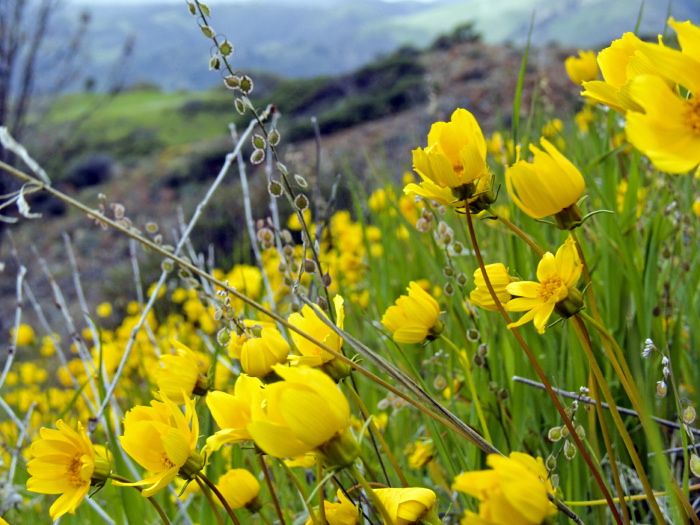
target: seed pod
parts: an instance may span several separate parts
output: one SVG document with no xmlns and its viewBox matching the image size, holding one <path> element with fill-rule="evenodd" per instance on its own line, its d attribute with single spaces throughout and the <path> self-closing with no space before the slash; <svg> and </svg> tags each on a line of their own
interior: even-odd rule
<svg viewBox="0 0 700 525">
<path fill-rule="evenodd" d="M 245 106 L 242 100 L 238 98 L 236 98 L 234 103 L 235 107 L 235 108 L 240 115 L 244 115 L 246 110 Z"/>
<path fill-rule="evenodd" d="M 263 162 L 265 158 L 265 151 L 262 149 L 258 149 L 254 150 L 250 157 L 250 162 L 255 165 L 259 164 Z"/>
<path fill-rule="evenodd" d="M 295 181 L 299 186 L 303 188 L 307 188 L 308 187 L 308 183 L 304 177 L 299 174 L 295 174 L 294 177 Z"/>
<path fill-rule="evenodd" d="M 230 56 L 233 52 L 234 50 L 233 45 L 227 40 L 225 40 L 220 44 L 218 49 L 222 56 L 226 57 Z"/>
<path fill-rule="evenodd" d="M 221 60 L 219 56 L 214 56 L 210 59 L 209 64 L 209 70 L 214 70 L 219 71 L 221 68 Z"/>
<path fill-rule="evenodd" d="M 689 461 L 689 466 L 690 470 L 695 477 L 700 477 L 700 457 L 696 454 L 691 454 Z"/>
<path fill-rule="evenodd" d="M 274 129 L 269 132 L 268 136 L 268 140 L 271 146 L 276 146 L 279 144 L 280 140 L 281 137 L 279 131 L 276 129 Z"/>
<path fill-rule="evenodd" d="M 563 436 L 562 435 L 562 431 L 561 427 L 552 427 L 548 432 L 548 439 L 553 442 L 559 441 Z"/>
<path fill-rule="evenodd" d="M 246 95 L 250 94 L 253 90 L 253 82 L 251 78 L 246 75 L 241 76 L 240 86 L 241 92 L 245 95 Z"/>
<path fill-rule="evenodd" d="M 270 195 L 277 198 L 282 196 L 283 194 L 283 188 L 280 182 L 273 180 L 271 180 L 268 186 L 268 191 Z"/>
<path fill-rule="evenodd" d="M 223 78 L 223 79 L 225 86 L 229 89 L 236 90 L 240 88 L 240 77 L 233 75 L 228 75 Z"/>
<path fill-rule="evenodd" d="M 216 33 L 212 27 L 207 25 L 203 25 L 199 27 L 201 31 L 207 38 L 214 38 L 216 35 Z"/>
<path fill-rule="evenodd" d="M 571 460 L 576 456 L 577 450 L 575 446 L 569 441 L 566 441 L 563 448 L 564 450 L 564 455 L 566 459 Z"/>
<path fill-rule="evenodd" d="M 258 134 L 254 134 L 251 140 L 253 145 L 256 149 L 264 149 L 266 146 L 266 141 L 264 137 L 263 136 Z"/>
<path fill-rule="evenodd" d="M 551 472 L 555 469 L 557 464 L 557 460 L 555 456 L 551 454 L 546 458 L 545 465 L 546 469 Z"/>
<path fill-rule="evenodd" d="M 693 406 L 688 405 L 682 412 L 682 421 L 688 425 L 692 424 L 695 421 L 696 417 L 696 411 Z"/>
<path fill-rule="evenodd" d="M 222 346 L 227 346 L 231 338 L 230 332 L 227 327 L 223 327 L 217 334 L 217 342 Z"/>
<path fill-rule="evenodd" d="M 309 205 L 309 201 L 307 197 L 302 194 L 298 194 L 294 201 L 295 206 L 299 211 L 303 211 L 307 209 Z"/>
</svg>

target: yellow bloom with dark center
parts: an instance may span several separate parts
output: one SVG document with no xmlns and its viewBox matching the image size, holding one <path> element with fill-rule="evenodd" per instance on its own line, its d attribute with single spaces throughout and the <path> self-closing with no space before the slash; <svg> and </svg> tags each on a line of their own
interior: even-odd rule
<svg viewBox="0 0 700 525">
<path fill-rule="evenodd" d="M 153 376 L 160 392 L 164 393 L 170 400 L 178 404 L 182 404 L 194 394 L 199 395 L 205 395 L 208 389 L 208 381 L 205 374 L 207 365 L 191 350 L 183 344 L 172 339 L 170 343 L 175 349 L 176 354 L 163 354 L 158 358 L 160 366 L 153 369 Z"/>
<path fill-rule="evenodd" d="M 356 525 L 359 521 L 359 515 L 358 508 L 347 498 L 340 488 L 337 492 L 337 496 L 338 502 L 332 503 L 324 500 L 324 508 L 326 520 L 329 525 Z M 313 525 L 314 521 L 310 517 L 305 523 L 305 525 Z"/>
<path fill-rule="evenodd" d="M 501 262 L 485 265 L 486 271 L 492 286 L 500 303 L 504 305 L 513 297 L 506 289 L 509 284 L 518 280 L 518 279 L 510 276 L 506 267 Z M 471 302 L 484 309 L 492 311 L 497 311 L 498 309 L 487 287 L 481 268 L 474 271 L 474 283 L 476 287 L 470 294 L 470 298 Z"/>
<path fill-rule="evenodd" d="M 105 482 L 111 470 L 111 465 L 105 453 L 98 453 L 79 422 L 77 432 L 60 420 L 56 424 L 57 429 L 40 428 L 40 438 L 33 442 L 30 449 L 33 459 L 27 463 L 27 471 L 31 476 L 27 482 L 27 490 L 34 492 L 48 494 L 62 494 L 49 509 L 52 521 L 67 513 L 74 514 L 77 507 L 87 495 L 91 485 L 99 485 Z"/>
<path fill-rule="evenodd" d="M 215 451 L 225 444 L 245 441 L 252 439 L 246 428 L 251 420 L 252 407 L 262 405 L 264 397 L 263 384 L 260 379 L 241 374 L 236 381 L 233 395 L 219 391 L 210 392 L 206 398 L 206 403 L 215 421 L 221 430 L 207 439 L 206 449 Z"/>
<path fill-rule="evenodd" d="M 644 43 L 640 45 L 640 52 L 651 61 L 660 75 L 640 75 L 630 83 L 629 96 L 640 107 L 640 111 L 628 111 L 625 131 L 631 144 L 647 156 L 657 169 L 670 173 L 686 173 L 700 164 L 700 28 L 687 22 L 679 23 L 670 18 L 669 23 L 677 32 L 683 51 L 655 44 Z M 664 77 L 683 87 L 690 93 L 687 97 L 679 95 L 678 90 L 667 84 Z"/>
<path fill-rule="evenodd" d="M 199 433 L 199 425 L 193 401 L 186 398 L 185 413 L 163 393 L 159 393 L 162 401 L 152 401 L 150 406 L 136 406 L 127 413 L 124 419 L 124 434 L 119 437 L 123 450 L 145 469 L 155 475 L 133 483 L 114 482 L 114 484 L 125 486 L 133 486 L 150 485 L 141 492 L 143 497 L 150 497 L 166 487 L 178 474 L 185 480 L 193 479 L 204 465 L 204 460 L 196 450 Z"/>
<path fill-rule="evenodd" d="M 452 488 L 480 499 L 478 516 L 468 511 L 462 523 L 484 525 L 541 525 L 549 515 L 556 513 L 556 507 L 550 502 L 546 493 L 554 491 L 541 457 L 536 459 L 526 454 L 514 452 L 508 457 L 492 454 L 488 456 L 487 463 L 492 469 L 464 473 L 457 476 Z"/>
<path fill-rule="evenodd" d="M 531 144 L 530 149 L 534 156 L 532 163 L 521 160 L 506 170 L 506 184 L 508 192 L 513 200 L 520 209 L 533 218 L 540 218 L 555 215 L 575 204 L 582 195 L 585 188 L 584 180 L 579 170 L 548 141 L 542 137 L 541 142 L 544 151 Z"/>
<path fill-rule="evenodd" d="M 527 311 L 518 321 L 509 324 L 508 328 L 520 326 L 532 320 L 539 333 L 544 333 L 547 321 L 556 308 L 561 315 L 567 317 L 575 313 L 583 306 L 581 293 L 574 288 L 580 277 L 582 270 L 582 266 L 577 251 L 575 242 L 570 236 L 554 256 L 549 252 L 545 253 L 538 265 L 537 272 L 538 282 L 514 282 L 506 286 L 506 291 L 516 297 L 510 300 L 505 306 L 508 311 L 518 312 Z"/>
<path fill-rule="evenodd" d="M 397 488 L 375 489 L 374 492 L 383 504 L 392 520 L 395 525 L 410 525 L 424 523 L 441 523 L 433 511 L 437 500 L 435 493 L 431 489 L 417 487 L 419 488 Z"/>
<path fill-rule="evenodd" d="M 220 477 L 216 486 L 224 497 L 231 509 L 237 509 L 245 507 L 250 509 L 255 507 L 257 497 L 261 488 L 259 482 L 251 472 L 245 469 L 232 469 Z"/>
<path fill-rule="evenodd" d="M 295 458 L 311 451 L 319 451 L 326 457 L 340 451 L 329 450 L 329 443 L 351 437 L 348 431 L 350 411 L 348 402 L 333 380 L 319 369 L 302 366 L 288 367 L 276 364 L 274 371 L 284 380 L 265 386 L 265 400 L 261 403 L 252 405 L 251 421 L 246 428 L 258 447 L 271 456 L 282 458 Z M 358 451 L 355 447 L 354 456 L 348 460 L 352 462 Z"/>
<path fill-rule="evenodd" d="M 595 52 L 579 50 L 578 57 L 573 56 L 569 57 L 565 60 L 565 68 L 570 78 L 575 84 L 580 85 L 584 82 L 596 80 L 598 76 L 598 65 Z"/>
<path fill-rule="evenodd" d="M 464 109 L 458 109 L 452 114 L 450 122 L 438 122 L 433 124 L 428 135 L 426 149 L 420 148 L 413 151 L 413 161 L 414 169 L 421 177 L 424 182 L 431 182 L 441 188 L 455 188 L 454 200 L 462 200 L 473 193 L 473 189 L 468 186 L 488 173 L 486 165 L 486 142 L 477 121 L 471 113 Z"/>
<path fill-rule="evenodd" d="M 407 289 L 408 295 L 404 295 L 397 299 L 396 304 L 387 309 L 381 321 L 384 326 L 393 334 L 394 341 L 401 343 L 419 343 L 429 338 L 435 338 L 442 331 L 443 325 L 438 319 L 440 312 L 438 302 L 415 282 L 411 281 Z"/>
</svg>

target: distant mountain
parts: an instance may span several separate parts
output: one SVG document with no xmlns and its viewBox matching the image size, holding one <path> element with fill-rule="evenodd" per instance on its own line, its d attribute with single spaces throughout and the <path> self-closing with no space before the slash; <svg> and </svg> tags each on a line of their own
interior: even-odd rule
<svg viewBox="0 0 700 525">
<path fill-rule="evenodd" d="M 215 4 L 212 0 L 212 26 L 234 44 L 233 66 L 242 70 L 263 70 L 290 77 L 309 77 L 345 73 L 406 44 L 421 48 L 430 44 L 438 35 L 450 32 L 457 25 L 471 20 L 486 42 L 523 44 L 526 40 L 534 11 L 533 44 L 543 45 L 553 41 L 574 47 L 593 48 L 604 46 L 624 32 L 634 30 L 642 1 L 632 0 L 444 0 L 434 2 L 362 0 L 272 0 Z M 134 36 L 134 49 L 126 70 L 122 71 L 128 85 L 141 81 L 153 82 L 170 91 L 206 89 L 220 82 L 218 75 L 208 70 L 210 43 L 203 37 L 185 6 L 143 2 L 108 5 L 101 2 L 91 4 L 90 54 L 85 60 L 89 75 L 99 82 L 106 77 L 125 39 Z M 651 35 L 663 32 L 668 6 L 665 0 L 652 0 L 645 3 L 639 32 Z M 700 0 L 673 0 L 671 12 L 678 19 L 700 22 Z M 66 9 L 60 25 L 67 28 L 66 20 L 75 19 L 86 6 L 72 5 Z M 56 30 L 54 43 L 66 40 L 65 30 Z"/>
</svg>

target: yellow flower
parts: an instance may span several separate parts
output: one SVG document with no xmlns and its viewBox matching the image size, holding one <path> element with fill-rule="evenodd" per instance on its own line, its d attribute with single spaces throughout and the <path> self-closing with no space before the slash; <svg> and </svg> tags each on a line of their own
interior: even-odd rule
<svg viewBox="0 0 700 525">
<path fill-rule="evenodd" d="M 654 65 L 660 75 L 639 75 L 630 83 L 629 96 L 642 109 L 628 111 L 625 131 L 631 144 L 647 156 L 657 169 L 670 173 L 686 173 L 700 164 L 700 28 L 689 23 L 679 23 L 670 18 L 669 23 L 676 31 L 683 48 L 683 52 L 660 45 L 646 43 L 640 44 L 640 50 Z M 692 96 L 681 96 L 675 87 L 669 86 L 664 77 L 687 89 Z"/>
<path fill-rule="evenodd" d="M 486 165 L 486 143 L 482 132 L 474 116 L 465 109 L 458 109 L 452 114 L 450 122 L 438 122 L 433 124 L 428 135 L 428 144 L 425 149 L 419 148 L 413 151 L 413 162 L 415 171 L 420 175 L 424 183 L 429 181 L 441 188 L 455 188 L 453 200 L 459 201 L 472 195 L 473 191 L 472 183 L 488 173 Z"/>
<path fill-rule="evenodd" d="M 516 322 L 508 324 L 508 328 L 520 326 L 532 320 L 540 334 L 544 333 L 547 321 L 556 308 L 558 313 L 564 317 L 568 317 L 580 310 L 583 304 L 581 293 L 574 287 L 581 275 L 582 267 L 577 251 L 575 242 L 570 236 L 554 256 L 549 252 L 545 253 L 538 265 L 537 272 L 538 282 L 514 282 L 506 286 L 506 291 L 516 297 L 510 300 L 506 305 L 507 310 L 515 312 L 529 311 Z"/>
<path fill-rule="evenodd" d="M 111 315 L 112 311 L 112 305 L 108 302 L 103 302 L 97 307 L 96 312 L 97 316 L 103 318 L 109 317 Z"/>
<path fill-rule="evenodd" d="M 545 124 L 542 128 L 542 133 L 545 138 L 552 140 L 558 137 L 563 129 L 564 125 L 561 119 L 555 118 L 545 123 Z"/>
<path fill-rule="evenodd" d="M 585 134 L 589 132 L 590 125 L 594 120 L 594 115 L 588 104 L 580 112 L 576 113 L 574 119 L 581 133 Z"/>
<path fill-rule="evenodd" d="M 302 231 L 302 226 L 296 213 L 292 213 L 289 217 L 287 223 L 287 228 L 291 230 L 298 231 Z M 312 224 L 312 216 L 310 208 L 305 208 L 302 213 L 304 220 L 305 224 L 310 228 Z"/>
<path fill-rule="evenodd" d="M 55 520 L 67 512 L 72 514 L 88 493 L 90 486 L 104 484 L 110 473 L 111 466 L 106 454 L 98 454 L 80 423 L 77 432 L 60 420 L 56 424 L 57 429 L 40 428 L 40 438 L 33 442 L 30 449 L 33 459 L 27 463 L 27 471 L 31 476 L 27 482 L 27 490 L 34 492 L 48 494 L 62 494 L 49 509 L 51 519 Z"/>
<path fill-rule="evenodd" d="M 493 469 L 464 473 L 457 476 L 452 489 L 474 496 L 480 500 L 479 512 L 478 516 L 468 512 L 467 517 L 462 523 L 485 525 L 540 525 L 550 515 L 556 513 L 556 507 L 549 501 L 547 493 L 554 491 L 541 458 L 536 459 L 526 454 L 514 452 L 508 457 L 492 454 L 487 457 L 487 464 Z"/>
<path fill-rule="evenodd" d="M 411 469 L 421 469 L 431 461 L 435 454 L 435 446 L 432 440 L 427 440 L 423 441 L 419 440 L 414 443 L 414 448 L 412 453 L 408 459 L 408 464 Z"/>
<path fill-rule="evenodd" d="M 510 276 L 505 266 L 501 263 L 485 264 L 485 267 L 488 277 L 499 301 L 504 305 L 512 298 L 511 294 L 506 291 L 506 287 L 511 283 L 519 279 Z M 470 298 L 471 302 L 484 309 L 492 311 L 497 311 L 498 309 L 487 287 L 481 268 L 474 271 L 474 283 L 476 287 L 470 294 Z"/>
<path fill-rule="evenodd" d="M 578 50 L 578 57 L 573 56 L 569 57 L 565 60 L 565 68 L 570 78 L 575 84 L 580 85 L 584 82 L 596 80 L 598 76 L 598 64 L 596 58 L 596 53 L 593 51 L 586 51 Z"/>
<path fill-rule="evenodd" d="M 392 519 L 395 525 L 407 525 L 418 524 L 424 522 L 433 523 L 437 518 L 433 511 L 437 499 L 435 494 L 432 490 L 425 488 L 388 488 L 384 489 L 375 489 L 374 492 L 381 501 Z"/>
<path fill-rule="evenodd" d="M 641 111 L 640 106 L 630 98 L 629 93 L 630 82 L 639 75 L 644 74 L 654 73 L 655 69 L 651 62 L 638 51 L 644 43 L 632 33 L 625 33 L 621 39 L 613 41 L 609 47 L 601 51 L 598 55 L 598 62 L 604 81 L 595 80 L 582 83 L 584 90 L 581 94 L 596 102 L 607 106 L 623 114 L 628 110 Z"/>
<path fill-rule="evenodd" d="M 357 507 L 343 494 L 342 490 L 338 489 L 337 494 L 338 502 L 332 503 L 324 500 L 324 507 L 326 519 L 328 525 L 356 525 L 359 521 L 359 513 Z M 315 522 L 310 517 L 305 523 L 305 525 L 311 525 Z"/>
<path fill-rule="evenodd" d="M 556 215 L 575 204 L 581 196 L 585 188 L 585 184 L 582 176 L 576 167 L 568 160 L 550 143 L 542 137 L 541 144 L 545 152 L 533 145 L 529 146 L 534 156 L 533 162 L 519 161 L 514 165 L 508 168 L 506 172 L 506 184 L 508 192 L 513 200 L 520 209 L 533 218 L 539 218 Z"/>
<path fill-rule="evenodd" d="M 35 339 L 35 333 L 32 327 L 26 324 L 20 324 L 18 328 L 17 333 L 15 335 L 15 328 L 11 328 L 10 333 L 13 338 L 16 336 L 17 338 L 17 346 L 22 346 L 29 345 L 33 343 Z"/>
<path fill-rule="evenodd" d="M 693 203 L 692 207 L 693 211 L 696 216 L 696 217 L 700 218 L 700 199 L 696 199 Z"/>
<path fill-rule="evenodd" d="M 263 402 L 263 383 L 257 378 L 241 374 L 236 381 L 233 395 L 219 391 L 210 392 L 206 398 L 206 403 L 214 419 L 221 430 L 207 439 L 206 449 L 217 451 L 223 444 L 240 442 L 252 439 L 248 432 L 247 427 L 251 419 L 252 406 L 260 406 Z"/>
<path fill-rule="evenodd" d="M 411 281 L 407 290 L 409 296 L 401 296 L 394 305 L 388 308 L 381 321 L 388 330 L 392 332 L 394 341 L 401 343 L 421 343 L 427 338 L 433 339 L 439 335 L 443 328 L 443 324 L 438 319 L 440 311 L 437 301 L 415 282 Z"/>
<path fill-rule="evenodd" d="M 332 379 L 318 369 L 304 366 L 290 367 L 276 365 L 273 370 L 284 380 L 268 385 L 265 389 L 266 402 L 252 406 L 251 421 L 246 427 L 257 446 L 271 456 L 282 458 L 295 458 L 313 450 L 320 452 L 324 457 L 327 466 L 346 466 L 357 456 L 358 448 L 348 430 L 350 413 L 349 404 Z"/>
<path fill-rule="evenodd" d="M 321 320 L 310 306 L 305 305 L 299 313 L 292 313 L 288 319 L 289 323 L 337 352 L 342 353 L 343 339 Z M 300 364 L 315 367 L 335 359 L 333 355 L 314 344 L 296 332 L 290 331 L 291 337 L 297 350 L 304 357 L 297 360 Z M 333 300 L 335 309 L 336 326 L 342 329 L 344 325 L 344 300 L 340 295 L 336 295 Z"/>
<path fill-rule="evenodd" d="M 257 479 L 247 469 L 231 469 L 227 473 L 220 477 L 216 486 L 224 497 L 231 509 L 237 509 L 245 507 L 254 512 L 259 509 L 259 504 L 256 505 L 257 497 L 260 491 L 260 485 Z M 258 507 L 255 511 L 251 509 Z"/>
<path fill-rule="evenodd" d="M 186 398 L 184 415 L 180 408 L 163 393 L 159 393 L 162 401 L 152 401 L 149 406 L 136 406 L 127 413 L 124 419 L 124 434 L 119 437 L 123 450 L 145 469 L 155 474 L 140 481 L 129 483 L 114 482 L 114 484 L 125 486 L 151 485 L 140 493 L 145 497 L 150 497 L 167 486 L 178 474 L 186 480 L 193 479 L 204 465 L 204 460 L 196 449 L 199 432 L 199 425 L 193 401 Z"/>
<path fill-rule="evenodd" d="M 170 344 L 176 349 L 176 354 L 162 354 L 159 358 L 160 366 L 153 369 L 153 376 L 159 390 L 163 393 L 172 401 L 178 404 L 182 404 L 194 394 L 199 395 L 205 395 L 208 390 L 208 380 L 201 370 L 205 366 L 199 358 L 188 347 L 177 341 L 171 339 Z"/>
<path fill-rule="evenodd" d="M 270 327 L 259 329 L 259 336 L 247 338 L 241 347 L 240 360 L 241 366 L 246 373 L 253 377 L 263 377 L 269 374 L 272 370 L 274 365 L 285 362 L 290 351 L 290 346 L 277 329 Z"/>
</svg>

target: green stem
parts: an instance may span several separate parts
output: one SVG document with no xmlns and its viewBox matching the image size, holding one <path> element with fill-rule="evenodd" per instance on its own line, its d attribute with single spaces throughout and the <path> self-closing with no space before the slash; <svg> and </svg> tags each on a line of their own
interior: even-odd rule
<svg viewBox="0 0 700 525">
<path fill-rule="evenodd" d="M 489 212 L 493 214 L 501 222 L 531 247 L 534 252 L 541 258 L 544 254 L 544 251 L 524 232 L 514 224 L 506 218 L 501 215 L 496 213 L 489 207 Z"/>
<path fill-rule="evenodd" d="M 394 525 L 394 520 L 388 513 L 386 508 L 357 467 L 354 464 L 349 467 L 350 472 L 357 480 L 373 503 L 376 509 L 381 515 L 384 521 L 384 525 Z"/>
<path fill-rule="evenodd" d="M 321 525 L 326 525 L 327 521 L 325 511 L 325 505 L 324 498 L 325 500 L 324 488 L 325 478 L 324 478 L 322 462 L 317 459 L 317 480 L 320 485 L 318 489 L 319 509 L 319 520 Z"/>
<path fill-rule="evenodd" d="M 590 341 L 585 325 L 580 317 L 574 315 L 572 319 L 575 330 L 591 367 L 596 377 L 599 386 L 609 406 L 610 412 L 616 425 L 644 489 L 644 491 L 648 498 L 648 502 L 658 523 L 665 523 L 664 519 L 643 466 L 635 448 L 632 440 L 623 422 L 601 369 L 597 362 L 593 353 Z"/>
<path fill-rule="evenodd" d="M 257 455 L 259 464 L 263 473 L 266 483 L 278 517 L 282 525 L 286 525 L 286 522 L 277 498 L 272 481 L 270 476 L 269 471 L 262 454 L 258 453 Z"/>
<path fill-rule="evenodd" d="M 170 522 L 162 508 L 158 503 L 153 497 L 147 497 L 148 500 L 154 508 L 165 525 L 170 525 Z M 128 479 L 117 474 L 111 473 L 108 478 L 124 483 L 132 483 L 132 481 Z M 143 488 L 139 486 L 134 486 L 134 488 L 141 492 L 143 491 Z"/>
<path fill-rule="evenodd" d="M 487 423 L 484 416 L 478 394 L 473 380 L 472 371 L 470 364 L 471 359 L 466 349 L 464 350 L 459 349 L 453 342 L 444 335 L 442 333 L 439 338 L 446 343 L 457 355 L 464 369 L 471 395 L 485 439 L 490 443 L 492 443 L 492 439 L 490 435 Z"/>
<path fill-rule="evenodd" d="M 369 423 L 370 430 L 380 443 L 388 459 L 398 476 L 403 487 L 408 487 L 409 485 L 394 455 L 383 436 L 372 419 Z M 366 419 L 371 417 L 364 403 L 359 395 L 352 386 L 348 386 L 347 390 L 355 402 L 359 407 Z"/>
<path fill-rule="evenodd" d="M 314 525 L 319 525 L 319 521 L 317 516 L 309 500 L 309 496 L 301 483 L 289 466 L 282 460 L 279 460 L 279 464 L 285 471 L 299 492 L 306 507 L 310 517 Z M 321 479 L 319 476 L 319 480 Z M 317 462 L 318 465 L 318 459 Z"/>
<path fill-rule="evenodd" d="M 221 516 L 211 495 L 211 493 L 206 487 L 199 477 L 196 477 L 195 480 L 199 486 L 201 491 L 204 495 L 208 503 L 211 508 L 214 515 L 219 525 L 223 525 L 223 520 Z"/>
<path fill-rule="evenodd" d="M 231 518 L 235 525 L 240 525 L 240 523 L 226 500 L 214 483 L 209 480 L 204 474 L 200 472 L 196 478 L 198 482 L 203 481 L 211 490 L 217 497 L 221 502 L 229 516 Z"/>
<path fill-rule="evenodd" d="M 520 334 L 516 327 L 512 327 L 511 331 L 522 348 L 547 392 L 562 420 L 569 431 L 570 435 L 573 440 L 607 501 L 615 522 L 619 525 L 623 525 L 622 520 L 605 483 L 589 454 L 575 430 L 561 403 L 552 388 L 544 372 L 529 347 Z M 502 303 L 499 300 L 488 275 L 477 241 L 472 218 L 470 213 L 466 213 L 466 217 L 471 241 L 477 261 L 481 270 L 488 290 L 501 315 L 508 325 L 512 322 Z M 561 511 L 566 512 L 571 510 L 565 509 L 555 501 L 554 502 Z M 577 517 L 573 518 L 581 520 Z"/>
</svg>

